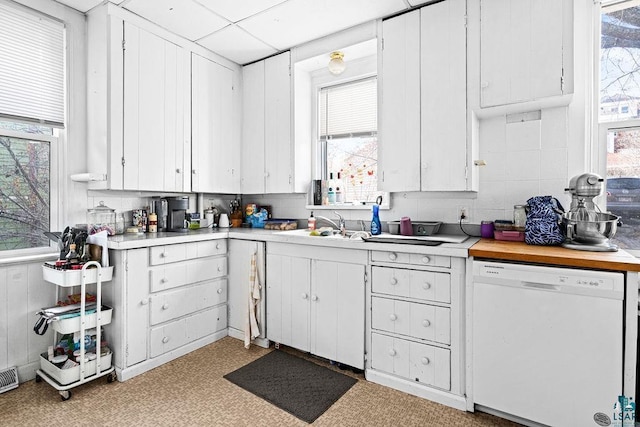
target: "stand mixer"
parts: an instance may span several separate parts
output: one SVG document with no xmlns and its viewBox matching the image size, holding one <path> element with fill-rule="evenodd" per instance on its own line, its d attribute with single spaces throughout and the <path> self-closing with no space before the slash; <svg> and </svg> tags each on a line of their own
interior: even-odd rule
<svg viewBox="0 0 640 427">
<path fill-rule="evenodd" d="M 569 188 L 564 189 L 572 195 L 570 210 L 563 214 L 562 221 L 565 231 L 566 239 L 562 246 L 567 248 L 588 251 L 617 251 L 618 247 L 609 241 L 616 233 L 619 217 L 609 213 L 603 213 L 593 201 L 594 198 L 602 194 L 604 179 L 597 174 L 586 173 L 573 177 L 570 181 Z"/>
</svg>

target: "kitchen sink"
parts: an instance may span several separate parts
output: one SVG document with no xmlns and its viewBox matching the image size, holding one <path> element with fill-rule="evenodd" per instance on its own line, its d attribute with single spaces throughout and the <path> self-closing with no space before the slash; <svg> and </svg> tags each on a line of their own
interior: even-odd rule
<svg viewBox="0 0 640 427">
<path fill-rule="evenodd" d="M 333 229 L 331 233 L 327 235 L 319 235 L 321 236 L 310 235 L 310 230 L 304 229 L 297 229 L 293 230 L 283 231 L 275 233 L 279 235 L 297 237 L 305 237 L 315 239 L 348 239 L 362 241 L 361 237 L 362 237 L 365 232 L 353 230 L 347 230 L 344 237 L 340 234 L 339 230 Z"/>
</svg>

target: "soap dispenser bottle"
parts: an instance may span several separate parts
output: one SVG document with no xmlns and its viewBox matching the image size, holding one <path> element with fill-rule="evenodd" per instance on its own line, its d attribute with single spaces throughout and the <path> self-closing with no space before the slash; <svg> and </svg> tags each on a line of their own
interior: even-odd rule
<svg viewBox="0 0 640 427">
<path fill-rule="evenodd" d="M 306 227 L 310 230 L 315 230 L 316 228 L 316 219 L 313 214 L 313 212 L 312 210 L 310 216 L 308 219 L 308 227 Z"/>
<path fill-rule="evenodd" d="M 379 217 L 379 205 L 375 204 L 372 206 L 373 214 L 371 222 L 371 234 L 373 235 L 377 235 L 381 234 L 381 225 Z"/>
</svg>

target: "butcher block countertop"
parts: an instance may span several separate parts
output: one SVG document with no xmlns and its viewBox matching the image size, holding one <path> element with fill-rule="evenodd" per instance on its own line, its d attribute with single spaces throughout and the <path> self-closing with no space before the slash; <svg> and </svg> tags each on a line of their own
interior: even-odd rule
<svg viewBox="0 0 640 427">
<path fill-rule="evenodd" d="M 568 249 L 558 246 L 544 246 L 528 245 L 523 242 L 502 241 L 490 239 L 481 239 L 469 249 L 469 256 L 492 259 L 575 267 L 621 271 L 640 271 L 640 260 L 622 249 L 616 252 L 593 252 Z"/>
</svg>

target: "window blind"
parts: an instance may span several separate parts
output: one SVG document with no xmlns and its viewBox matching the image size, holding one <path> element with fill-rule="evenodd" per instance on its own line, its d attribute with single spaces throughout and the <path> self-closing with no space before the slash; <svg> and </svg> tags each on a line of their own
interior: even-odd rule
<svg viewBox="0 0 640 427">
<path fill-rule="evenodd" d="M 369 134 L 377 132 L 377 81 L 375 77 L 340 85 L 322 88 L 319 97 L 319 120 L 320 138 L 325 139 L 329 137 L 334 137 L 348 135 Z"/>
<path fill-rule="evenodd" d="M 12 7 L 4 2 L 0 2 L 0 116 L 8 118 L 40 123 L 62 128 L 64 121 L 64 25 L 22 8 Z"/>
</svg>

